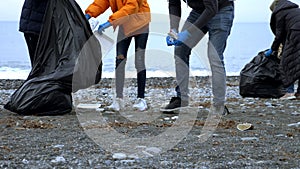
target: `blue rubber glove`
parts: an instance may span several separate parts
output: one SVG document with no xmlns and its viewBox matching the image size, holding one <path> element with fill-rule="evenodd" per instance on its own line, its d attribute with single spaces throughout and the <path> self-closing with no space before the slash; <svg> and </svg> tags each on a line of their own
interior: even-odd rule
<svg viewBox="0 0 300 169">
<path fill-rule="evenodd" d="M 269 57 L 272 53 L 273 52 L 272 49 L 268 49 L 268 50 L 264 52 L 265 57 Z"/>
<path fill-rule="evenodd" d="M 166 37 L 166 42 L 168 46 L 170 46 L 174 45 L 174 39 L 169 36 Z"/>
<path fill-rule="evenodd" d="M 89 20 L 91 17 L 89 14 L 85 14 L 86 19 Z"/>
<path fill-rule="evenodd" d="M 177 36 L 178 32 L 176 28 L 175 30 L 174 28 L 169 31 L 171 32 L 169 32 L 167 37 L 166 38 L 166 42 L 168 46 L 170 46 L 174 45 L 174 39 L 175 39 L 179 38 Z"/>
<path fill-rule="evenodd" d="M 110 22 L 108 21 L 102 24 L 98 27 L 98 33 L 101 34 L 103 33 L 105 29 L 111 26 L 112 26 Z"/>
<path fill-rule="evenodd" d="M 177 34 L 178 37 L 179 38 L 174 40 L 174 44 L 175 46 L 179 46 L 183 44 L 184 43 L 185 43 L 191 38 L 191 34 L 186 30 L 184 30 L 184 31 Z"/>
</svg>

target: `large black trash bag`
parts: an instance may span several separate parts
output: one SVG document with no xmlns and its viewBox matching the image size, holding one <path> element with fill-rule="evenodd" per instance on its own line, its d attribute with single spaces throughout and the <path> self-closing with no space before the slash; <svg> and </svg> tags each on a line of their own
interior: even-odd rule
<svg viewBox="0 0 300 169">
<path fill-rule="evenodd" d="M 35 57 L 33 61 L 33 67 L 28 77 L 22 85 L 14 92 L 9 101 L 4 108 L 22 115 L 59 115 L 69 113 L 72 109 L 72 100 L 71 93 L 99 82 L 101 75 L 102 64 L 101 59 L 101 50 L 100 45 L 97 39 L 93 34 L 91 29 L 79 5 L 73 0 L 51 0 L 49 2 L 45 16 L 44 22 L 39 39 Z"/>
<path fill-rule="evenodd" d="M 272 98 L 278 98 L 283 96 L 283 84 L 281 78 L 279 67 L 279 61 L 274 55 L 269 58 L 265 57 L 263 52 L 259 52 L 258 55 L 254 57 L 250 63 L 246 64 L 244 68 L 241 70 L 240 75 L 239 91 L 241 96 L 246 97 Z"/>
</svg>

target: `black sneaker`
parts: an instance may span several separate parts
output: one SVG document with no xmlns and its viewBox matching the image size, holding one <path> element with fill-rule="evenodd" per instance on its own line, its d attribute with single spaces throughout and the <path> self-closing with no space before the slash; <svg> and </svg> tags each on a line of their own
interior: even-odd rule
<svg viewBox="0 0 300 169">
<path fill-rule="evenodd" d="M 225 104 L 223 114 L 221 114 L 225 116 L 229 114 L 230 114 L 230 113 L 226 105 Z"/>
<path fill-rule="evenodd" d="M 182 101 L 180 97 L 172 97 L 169 103 L 165 108 L 164 108 L 160 110 L 164 113 L 174 113 L 174 111 L 176 111 L 183 107 L 187 107 L 188 105 L 188 101 Z"/>
<path fill-rule="evenodd" d="M 217 114 L 221 113 L 222 108 L 223 110 L 222 115 L 225 116 L 229 114 L 230 114 L 230 113 L 226 105 L 224 105 L 224 108 L 223 108 L 219 106 L 213 106 L 211 110 L 213 113 L 219 113 Z"/>
</svg>

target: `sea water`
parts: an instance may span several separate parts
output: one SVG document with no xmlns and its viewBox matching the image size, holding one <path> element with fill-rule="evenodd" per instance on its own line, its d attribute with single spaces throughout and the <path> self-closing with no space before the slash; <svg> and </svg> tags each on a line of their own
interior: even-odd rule
<svg viewBox="0 0 300 169">
<path fill-rule="evenodd" d="M 226 49 L 224 53 L 224 60 L 226 71 L 228 76 L 238 76 L 241 70 L 257 53 L 270 47 L 273 39 L 274 38 L 268 23 L 234 23 L 228 40 Z M 18 31 L 18 21 L 0 21 L 0 79 L 26 79 L 31 69 L 27 47 L 22 33 Z M 174 76 L 174 70 L 173 47 L 168 47 L 165 41 L 165 37 L 167 33 L 167 29 L 160 32 L 151 31 L 151 28 L 147 45 L 146 60 L 147 76 Z M 205 72 L 208 68 L 206 64 L 207 60 L 206 56 L 200 52 L 205 51 L 205 47 L 199 47 L 197 52 L 193 50 L 190 60 L 191 74 L 197 76 L 205 75 Z M 115 46 L 103 57 L 103 77 L 113 77 L 115 65 Z M 128 58 L 126 71 L 130 72 L 134 72 L 134 40 L 128 52 Z M 159 25 L 153 25 L 157 27 Z"/>
</svg>

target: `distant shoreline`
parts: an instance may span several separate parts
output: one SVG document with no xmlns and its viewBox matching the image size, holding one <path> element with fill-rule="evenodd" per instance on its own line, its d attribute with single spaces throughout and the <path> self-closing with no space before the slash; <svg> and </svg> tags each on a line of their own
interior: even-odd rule
<svg viewBox="0 0 300 169">
<path fill-rule="evenodd" d="M 0 79 L 0 90 L 5 90 L 16 89 L 18 88 L 24 83 L 25 79 Z M 159 86 L 160 82 L 168 79 L 170 81 L 175 81 L 175 78 L 173 77 L 149 77 L 148 79 L 147 77 L 146 87 L 149 86 L 149 87 L 155 85 L 155 86 Z M 231 85 L 237 85 L 237 84 L 239 81 L 239 76 L 227 76 L 227 83 Z M 98 85 L 100 86 L 102 85 L 107 87 L 108 86 L 112 83 L 112 79 L 115 79 L 113 78 L 102 78 Z M 192 78 L 196 78 L 197 81 L 205 80 L 209 77 L 207 76 L 196 76 Z M 134 78 L 128 78 L 131 79 L 136 79 Z"/>
</svg>

